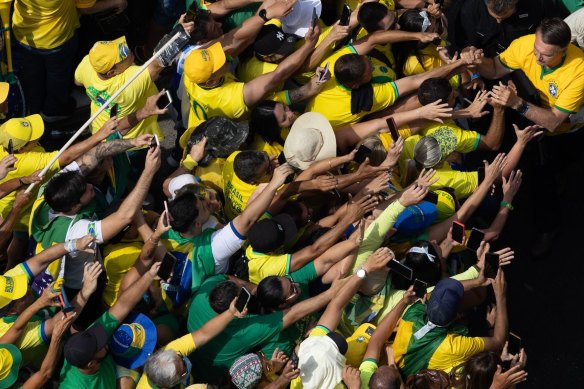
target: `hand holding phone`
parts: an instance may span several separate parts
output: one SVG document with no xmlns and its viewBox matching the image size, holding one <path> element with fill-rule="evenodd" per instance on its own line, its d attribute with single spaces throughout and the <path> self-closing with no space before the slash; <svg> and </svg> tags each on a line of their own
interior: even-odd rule
<svg viewBox="0 0 584 389">
<path fill-rule="evenodd" d="M 157 107 L 160 109 L 164 109 L 168 107 L 172 102 L 172 98 L 170 93 L 167 89 L 164 94 L 160 96 L 156 102 Z"/>
<path fill-rule="evenodd" d="M 485 254 L 484 275 L 487 278 L 493 279 L 496 277 L 499 267 L 499 255 L 495 253 L 489 253 L 489 252 Z"/>
<path fill-rule="evenodd" d="M 452 230 L 452 240 L 460 244 L 464 244 L 465 232 L 465 225 L 457 221 L 453 221 Z"/>
<path fill-rule="evenodd" d="M 520 353 L 521 347 L 521 338 L 517 335 L 511 332 L 509 332 L 508 342 L 507 349 L 507 353 L 512 355 L 516 355 Z"/>
<path fill-rule="evenodd" d="M 164 221 L 163 219 L 163 222 L 167 228 L 170 225 L 172 218 L 169 210 L 167 201 L 164 201 L 164 205 L 166 213 L 166 217 Z"/>
<path fill-rule="evenodd" d="M 317 25 L 318 21 L 318 17 L 319 18 L 317 14 L 316 7 L 313 7 L 312 15 L 312 19 L 311 26 L 313 28 Z"/>
<path fill-rule="evenodd" d="M 415 279 L 413 286 L 413 290 L 415 294 L 418 298 L 424 298 L 427 292 L 427 283 L 421 280 L 417 279 Z"/>
<path fill-rule="evenodd" d="M 344 26 L 348 26 L 350 22 L 351 10 L 349 6 L 345 3 L 343 6 L 343 7 L 339 23 L 339 25 Z"/>
<path fill-rule="evenodd" d="M 326 78 L 326 77 L 329 72 L 329 66 L 330 62 L 327 62 L 324 67 L 319 77 L 319 82 L 323 82 Z"/>
<path fill-rule="evenodd" d="M 363 163 L 364 162 L 366 158 L 370 156 L 372 152 L 372 150 L 367 147 L 363 145 L 360 145 L 356 153 L 353 161 L 359 164 Z"/>
<path fill-rule="evenodd" d="M 244 287 L 242 287 L 235 303 L 235 307 L 237 311 L 242 312 L 244 311 L 248 304 L 251 297 L 251 293 Z"/>
<path fill-rule="evenodd" d="M 485 234 L 481 231 L 475 228 L 472 228 L 470 235 L 466 243 L 466 247 L 474 251 L 475 251 L 479 248 L 480 244 L 483 240 Z"/>
<path fill-rule="evenodd" d="M 153 149 L 154 149 L 160 145 L 159 142 L 157 135 L 154 135 L 154 136 L 151 141 L 149 147 Z"/>
<path fill-rule="evenodd" d="M 167 251 L 163 259 L 160 267 L 157 274 L 161 280 L 165 281 L 169 281 L 173 272 L 175 264 L 177 260 L 176 257 L 168 252 Z"/>
</svg>

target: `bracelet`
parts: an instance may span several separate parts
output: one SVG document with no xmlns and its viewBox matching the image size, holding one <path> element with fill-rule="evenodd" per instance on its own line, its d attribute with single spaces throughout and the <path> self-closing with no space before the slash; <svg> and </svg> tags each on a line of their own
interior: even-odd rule
<svg viewBox="0 0 584 389">
<path fill-rule="evenodd" d="M 77 239 L 70 239 L 72 240 L 67 240 L 64 242 L 64 246 L 65 250 L 69 253 L 72 253 L 77 251 L 76 245 Z"/>
<path fill-rule="evenodd" d="M 482 76 L 478 73 L 472 73 L 470 77 L 470 79 L 471 81 L 477 79 L 481 77 Z"/>
<path fill-rule="evenodd" d="M 500 205 L 501 207 L 505 207 L 509 209 L 510 211 L 514 210 L 514 208 L 512 204 L 506 201 L 501 201 Z"/>
</svg>

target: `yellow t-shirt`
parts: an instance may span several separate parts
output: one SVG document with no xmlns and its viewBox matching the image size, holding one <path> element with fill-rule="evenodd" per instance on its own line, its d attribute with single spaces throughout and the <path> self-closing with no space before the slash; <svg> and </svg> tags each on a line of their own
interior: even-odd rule
<svg viewBox="0 0 584 389">
<path fill-rule="evenodd" d="M 122 73 L 106 80 L 101 80 L 89 61 L 89 56 L 85 56 L 75 71 L 75 80 L 83 85 L 91 102 L 91 111 L 92 115 L 129 79 L 141 68 L 133 64 Z M 136 111 L 144 106 L 148 97 L 158 93 L 158 89 L 152 80 L 148 71 L 143 71 L 116 99 L 114 103 L 118 104 L 118 118 L 122 118 Z M 145 134 L 157 135 L 160 140 L 165 137 L 157 122 L 157 114 L 139 122 L 135 127 L 129 130 L 123 139 L 130 139 Z M 97 132 L 109 118 L 109 109 L 105 109 L 92 123 L 92 133 Z"/>
<path fill-rule="evenodd" d="M 251 149 L 259 151 L 263 151 L 270 155 L 279 155 L 283 151 L 283 147 L 281 144 L 274 142 L 275 143 L 270 143 L 264 140 L 260 135 L 256 134 L 253 142 L 250 147 Z"/>
<path fill-rule="evenodd" d="M 249 82 L 258 77 L 262 75 L 273 71 L 277 68 L 278 64 L 267 62 L 261 61 L 254 56 L 243 63 L 240 63 L 237 69 L 237 78 L 244 83 Z"/>
<path fill-rule="evenodd" d="M 233 74 L 227 73 L 224 77 L 223 82 L 218 86 L 209 89 L 203 88 L 195 83 L 191 82 L 185 74 L 184 80 L 185 88 L 189 96 L 191 108 L 189 116 L 189 127 L 195 126 L 203 120 L 216 116 L 223 116 L 233 120 L 242 120 L 246 119 L 249 113 L 249 108 L 246 106 L 243 93 L 244 83 L 239 81 Z"/>
<path fill-rule="evenodd" d="M 189 333 L 167 344 L 164 348 L 164 350 L 173 350 L 177 352 L 181 357 L 187 356 L 195 351 L 196 347 L 192 334 Z M 148 378 L 144 372 L 141 377 L 136 387 L 138 389 L 143 389 L 158 388 L 155 386 L 153 386 L 149 383 Z M 185 388 L 181 381 L 180 388 Z"/>
<path fill-rule="evenodd" d="M 249 277 L 250 282 L 257 284 L 263 279 L 269 276 L 283 276 L 289 273 L 291 258 L 291 254 L 272 255 L 259 253 L 254 251 L 250 245 L 246 250 L 246 255 L 248 259 Z"/>
<path fill-rule="evenodd" d="M 38 49 L 53 49 L 59 47 L 73 37 L 76 29 L 80 26 L 77 8 L 90 8 L 94 6 L 96 0 L 16 0 L 14 3 L 14 11 L 12 21 L 12 26 L 16 39 L 20 42 L 28 46 Z"/>
<path fill-rule="evenodd" d="M 223 193 L 224 182 L 222 173 L 224 164 L 225 164 L 225 159 L 221 158 L 216 158 L 207 167 L 199 166 L 195 169 L 193 173 L 200 178 L 202 183 L 216 190 L 221 193 Z"/>
<path fill-rule="evenodd" d="M 37 170 L 43 169 L 57 153 L 57 151 L 51 152 L 45 152 L 41 146 L 37 146 L 33 150 L 28 152 L 15 154 L 18 160 L 15 164 L 15 170 L 9 172 L 5 178 L 0 181 L 2 183 L 15 178 L 27 176 L 33 173 Z M 33 201 L 31 201 L 23 207 L 13 229 L 16 231 L 28 232 L 28 228 L 31 210 Z M 3 219 L 7 217 L 11 210 L 16 196 L 16 192 L 12 192 L 0 199 L 0 213 Z M 47 172 L 45 176 L 45 182 L 61 169 L 58 159 Z M 0 161 L 8 154 L 4 148 L 0 146 Z M 37 185 L 33 190 L 33 194 L 32 198 L 34 199 L 38 193 L 39 186 Z"/>
<path fill-rule="evenodd" d="M 410 76 L 424 73 L 433 69 L 444 65 L 444 63 L 438 54 L 436 46 L 433 43 L 418 51 L 418 55 L 410 55 L 406 60 L 403 66 L 403 72 L 404 76 Z M 450 78 L 449 82 L 453 89 L 457 89 L 461 83 L 460 75 L 457 74 Z"/>
<path fill-rule="evenodd" d="M 257 189 L 256 185 L 249 184 L 241 180 L 234 172 L 234 160 L 239 151 L 236 151 L 227 158 L 223 167 L 222 175 L 224 184 L 223 191 L 225 199 L 225 204 L 224 208 L 225 214 L 229 220 L 232 220 L 243 212 L 252 193 Z"/>
<path fill-rule="evenodd" d="M 465 130 L 456 125 L 453 121 L 448 120 L 443 123 L 432 123 L 420 131 L 419 136 L 431 136 L 437 139 L 446 149 L 442 150 L 444 159 L 449 154 L 454 151 L 462 153 L 467 153 L 476 150 L 478 147 L 480 139 L 480 134 L 474 131 L 469 130 Z"/>
<path fill-rule="evenodd" d="M 542 105 L 548 107 L 554 107 L 563 112 L 570 113 L 576 113 L 584 102 L 584 71 L 584 54 L 582 50 L 572 44 L 568 47 L 565 58 L 557 67 L 552 69 L 544 68 L 536 63 L 536 59 L 533 53 L 534 47 L 535 35 L 531 34 L 514 40 L 511 44 L 499 57 L 502 64 L 511 69 L 521 69 L 539 92 Z"/>
<path fill-rule="evenodd" d="M 143 244 L 140 242 L 122 242 L 124 243 L 107 244 L 103 249 L 104 265 L 107 277 L 107 281 L 102 295 L 104 303 L 111 307 L 117 299 L 120 286 L 124 276 L 133 266 L 135 262 L 139 257 Z"/>
</svg>

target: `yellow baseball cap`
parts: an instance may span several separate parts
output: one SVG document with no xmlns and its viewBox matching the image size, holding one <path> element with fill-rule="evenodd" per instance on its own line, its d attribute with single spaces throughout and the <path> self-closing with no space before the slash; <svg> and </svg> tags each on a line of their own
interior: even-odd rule
<svg viewBox="0 0 584 389">
<path fill-rule="evenodd" d="M 14 150 L 18 150 L 23 147 L 29 142 L 39 139 L 44 134 L 44 123 L 41 116 L 39 114 L 35 114 L 22 118 L 14 118 L 9 120 L 0 126 L 0 144 L 7 150 L 9 141 L 12 138 Z"/>
<path fill-rule="evenodd" d="M 89 51 L 89 60 L 92 66 L 97 73 L 104 74 L 113 68 L 113 66 L 125 60 L 130 55 L 130 50 L 127 44 L 125 35 L 113 41 L 97 41 Z"/>
<path fill-rule="evenodd" d="M 21 351 L 15 346 L 11 344 L 2 344 L 0 347 L 0 389 L 10 388 L 16 382 L 22 358 Z"/>
<path fill-rule="evenodd" d="M 184 72 L 190 81 L 198 84 L 206 82 L 211 78 L 212 74 L 219 70 L 226 63 L 226 57 L 220 42 L 218 42 L 204 49 L 193 50 L 187 57 L 184 64 Z"/>
<path fill-rule="evenodd" d="M 0 276 L 0 308 L 3 308 L 12 302 L 21 298 L 27 293 L 28 287 L 28 277 L 24 274 L 17 274 L 19 275 L 7 276 Z"/>
<path fill-rule="evenodd" d="M 4 103 L 6 100 L 8 96 L 9 90 L 10 85 L 8 83 L 4 82 L 0 82 L 0 104 Z"/>
<path fill-rule="evenodd" d="M 370 323 L 364 323 L 358 327 L 352 335 L 347 340 L 348 350 L 346 354 L 345 353 L 347 364 L 358 368 L 360 365 L 364 356 L 370 339 L 376 328 L 376 326 Z"/>
</svg>

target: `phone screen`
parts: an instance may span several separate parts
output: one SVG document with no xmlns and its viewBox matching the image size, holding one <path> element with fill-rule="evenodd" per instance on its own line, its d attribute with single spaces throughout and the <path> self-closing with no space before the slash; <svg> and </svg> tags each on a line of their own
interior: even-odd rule
<svg viewBox="0 0 584 389">
<path fill-rule="evenodd" d="M 398 140 L 400 135 L 399 134 L 395 121 L 391 116 L 390 118 L 386 119 L 387 124 L 389 129 L 392 140 L 395 142 Z"/>
<path fill-rule="evenodd" d="M 155 149 L 158 145 L 159 144 L 158 139 L 156 135 L 155 134 L 151 141 L 149 147 L 153 149 Z"/>
<path fill-rule="evenodd" d="M 472 228 L 471 233 L 466 243 L 466 247 L 472 250 L 476 251 L 479 247 L 484 237 L 484 233 L 476 228 Z"/>
<path fill-rule="evenodd" d="M 427 283 L 418 279 L 415 279 L 413 286 L 413 290 L 415 294 L 418 298 L 422 298 L 426 295 L 427 291 Z"/>
<path fill-rule="evenodd" d="M 464 224 L 460 223 L 461 222 L 454 221 L 452 227 L 452 239 L 457 242 L 461 244 L 465 243 L 464 242 L 465 234 L 465 228 Z"/>
<path fill-rule="evenodd" d="M 344 4 L 339 24 L 342 26 L 348 26 L 350 21 L 351 11 L 350 7 L 346 4 Z"/>
<path fill-rule="evenodd" d="M 163 95 L 159 97 L 156 103 L 157 107 L 160 109 L 164 109 L 170 105 L 172 101 L 172 99 L 169 91 L 166 91 Z"/>
<path fill-rule="evenodd" d="M 171 254 L 167 252 L 164 257 L 163 259 L 160 267 L 157 274 L 164 281 L 168 281 L 171 276 L 172 272 L 173 272 L 176 261 L 176 257 L 175 257 Z"/>
<path fill-rule="evenodd" d="M 323 70 L 320 76 L 319 81 L 323 81 L 326 77 L 329 71 L 329 66 L 330 62 L 327 62 L 325 65 Z"/>
<path fill-rule="evenodd" d="M 316 9 L 316 7 L 313 7 L 312 16 L 312 23 L 311 25 L 313 28 L 317 25 L 318 21 L 318 17 Z"/>
<path fill-rule="evenodd" d="M 364 162 L 367 157 L 371 155 L 372 151 L 367 147 L 363 145 L 361 145 L 358 150 L 355 156 L 354 160 L 355 162 L 360 164 Z"/>
<path fill-rule="evenodd" d="M 508 342 L 508 346 L 507 350 L 509 354 L 515 355 L 520 353 L 521 347 L 521 338 L 515 334 L 511 332 L 509 333 Z"/>
<path fill-rule="evenodd" d="M 110 110 L 110 118 L 111 118 L 118 115 L 118 104 L 113 104 Z"/>
<path fill-rule="evenodd" d="M 495 278 L 497 274 L 497 272 L 499 268 L 499 255 L 495 253 L 486 253 L 485 256 L 485 265 L 484 274 L 486 278 Z"/>
<path fill-rule="evenodd" d="M 394 272 L 409 280 L 413 279 L 413 270 L 405 265 L 394 259 L 392 259 L 392 260 L 388 262 L 387 267 L 391 269 Z"/>
<path fill-rule="evenodd" d="M 433 204 L 437 204 L 438 202 L 438 196 L 435 192 L 429 191 L 425 197 L 424 197 L 423 201 L 425 201 L 429 202 Z"/>
<path fill-rule="evenodd" d="M 11 156 L 12 155 L 14 154 L 13 141 L 12 139 L 9 139 L 8 146 L 8 152 Z"/>
<path fill-rule="evenodd" d="M 240 312 L 244 312 L 243 311 L 246 307 L 250 299 L 251 295 L 249 291 L 244 287 L 242 287 L 239 294 L 235 304 L 235 308 Z"/>
</svg>

